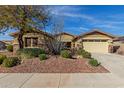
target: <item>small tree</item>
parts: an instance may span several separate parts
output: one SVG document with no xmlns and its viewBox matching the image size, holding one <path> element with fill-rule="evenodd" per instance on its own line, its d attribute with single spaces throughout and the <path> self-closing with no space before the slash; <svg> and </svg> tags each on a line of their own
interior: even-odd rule
<svg viewBox="0 0 124 93">
<path fill-rule="evenodd" d="M 50 33 L 53 37 L 53 39 L 51 39 L 44 37 L 45 41 L 45 43 L 50 52 L 51 53 L 55 55 L 61 54 L 60 53 L 60 52 L 64 47 L 65 46 L 62 42 L 61 32 L 62 33 L 63 32 L 64 24 L 62 20 L 57 21 L 59 20 L 55 21 L 54 21 L 52 25 L 52 29 L 51 29 Z"/>
</svg>

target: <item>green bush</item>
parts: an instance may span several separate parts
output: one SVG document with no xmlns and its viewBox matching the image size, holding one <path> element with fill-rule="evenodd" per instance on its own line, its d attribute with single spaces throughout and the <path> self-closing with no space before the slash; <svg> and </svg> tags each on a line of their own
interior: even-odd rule
<svg viewBox="0 0 124 93">
<path fill-rule="evenodd" d="M 81 55 L 85 52 L 87 52 L 83 49 L 79 49 L 78 51 L 77 49 L 77 54 L 80 55 Z"/>
<path fill-rule="evenodd" d="M 82 52 L 82 56 L 85 58 L 87 58 L 91 59 L 91 53 L 90 53 L 86 51 L 83 53 Z"/>
<path fill-rule="evenodd" d="M 63 58 L 71 58 L 71 54 L 70 51 L 66 50 L 62 50 L 60 54 Z"/>
<path fill-rule="evenodd" d="M 91 66 L 95 66 L 96 67 L 100 65 L 100 64 L 96 59 L 92 58 L 93 59 L 90 59 L 89 63 Z"/>
<path fill-rule="evenodd" d="M 46 54 L 40 54 L 39 57 L 40 60 L 43 61 L 41 60 L 46 60 L 47 58 Z"/>
<path fill-rule="evenodd" d="M 87 58 L 91 59 L 91 53 L 88 52 L 83 49 L 79 49 L 78 51 L 77 49 L 77 54 L 80 55 L 81 55 L 85 58 Z"/>
<path fill-rule="evenodd" d="M 11 67 L 15 66 L 20 63 L 20 59 L 19 61 L 18 57 L 9 57 L 5 59 L 2 64 L 4 67 Z"/>
<path fill-rule="evenodd" d="M 41 54 L 44 54 L 46 52 L 42 49 L 38 48 L 23 48 L 25 49 L 21 49 L 17 51 L 17 54 L 21 56 L 21 58 L 30 58 L 37 57 Z"/>
<path fill-rule="evenodd" d="M 0 54 L 0 63 L 1 65 L 6 58 L 7 58 L 6 55 L 4 55 Z"/>
<path fill-rule="evenodd" d="M 9 52 L 13 52 L 13 45 L 9 45 L 8 44 L 7 49 Z"/>
</svg>

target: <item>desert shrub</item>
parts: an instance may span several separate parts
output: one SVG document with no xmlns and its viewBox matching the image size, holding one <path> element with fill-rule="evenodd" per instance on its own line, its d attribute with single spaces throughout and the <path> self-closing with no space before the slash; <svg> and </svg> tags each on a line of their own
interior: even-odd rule
<svg viewBox="0 0 124 93">
<path fill-rule="evenodd" d="M 4 55 L 0 54 L 0 63 L 1 65 L 6 58 L 7 58 L 6 55 Z"/>
<path fill-rule="evenodd" d="M 20 58 L 25 59 L 29 59 L 34 57 L 34 55 L 33 57 L 31 53 L 26 54 L 28 53 L 21 53 L 19 56 Z"/>
<path fill-rule="evenodd" d="M 87 52 L 83 49 L 79 49 L 78 51 L 77 49 L 77 54 L 80 55 L 81 55 L 85 52 Z"/>
<path fill-rule="evenodd" d="M 48 59 L 47 58 L 46 54 L 40 54 L 39 57 L 40 61 L 44 60 Z"/>
<path fill-rule="evenodd" d="M 37 57 L 41 54 L 44 54 L 46 52 L 42 49 L 38 48 L 23 48 L 25 49 L 21 49 L 17 51 L 17 54 L 21 56 L 21 58 L 28 58 Z"/>
<path fill-rule="evenodd" d="M 60 54 L 63 58 L 71 58 L 71 54 L 70 51 L 66 50 L 62 50 Z"/>
<path fill-rule="evenodd" d="M 100 63 L 95 59 L 93 58 L 89 60 L 89 63 L 91 66 L 95 66 L 96 67 L 100 65 Z"/>
<path fill-rule="evenodd" d="M 13 45 L 9 45 L 8 44 L 7 49 L 9 52 L 13 52 Z"/>
<path fill-rule="evenodd" d="M 91 59 L 91 53 L 86 51 L 83 49 L 79 49 L 78 51 L 77 49 L 77 54 L 80 55 L 81 55 L 85 58 L 87 58 Z"/>
<path fill-rule="evenodd" d="M 19 61 L 18 57 L 9 57 L 5 59 L 2 64 L 4 67 L 11 67 L 15 66 L 20 63 L 20 59 Z"/>
<path fill-rule="evenodd" d="M 82 56 L 85 58 L 87 58 L 91 59 L 91 53 L 90 53 L 86 51 L 83 53 L 82 52 Z"/>
</svg>

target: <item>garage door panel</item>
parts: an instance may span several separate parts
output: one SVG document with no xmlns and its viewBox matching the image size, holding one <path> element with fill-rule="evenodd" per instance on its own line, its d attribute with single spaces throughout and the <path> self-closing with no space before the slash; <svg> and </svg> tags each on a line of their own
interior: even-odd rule
<svg viewBox="0 0 124 93">
<path fill-rule="evenodd" d="M 108 53 L 108 42 L 83 42 L 84 49 L 90 52 L 94 52 L 103 53 Z"/>
</svg>

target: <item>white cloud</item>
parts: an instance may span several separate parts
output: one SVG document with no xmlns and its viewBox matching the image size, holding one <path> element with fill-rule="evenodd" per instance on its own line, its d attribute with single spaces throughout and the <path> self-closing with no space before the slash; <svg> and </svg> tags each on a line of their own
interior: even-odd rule
<svg viewBox="0 0 124 93">
<path fill-rule="evenodd" d="M 115 26 L 110 24 L 98 24 L 100 25 L 96 25 L 96 27 L 106 28 L 117 29 L 119 28 L 119 26 Z"/>
<path fill-rule="evenodd" d="M 124 21 L 105 21 L 104 23 L 112 24 L 119 25 L 117 24 L 121 25 L 119 24 L 124 24 Z"/>
<path fill-rule="evenodd" d="M 114 18 L 118 19 L 123 18 L 124 20 L 124 14 L 116 14 L 108 16 L 109 18 L 113 18 L 116 19 Z"/>
<path fill-rule="evenodd" d="M 109 15 L 104 17 L 105 18 L 101 18 L 99 14 L 97 16 L 97 14 L 93 16 L 92 14 L 92 16 L 88 14 L 79 13 L 81 12 L 77 10 L 81 10 L 80 9 L 73 6 L 74 7 L 70 6 L 59 6 L 57 7 L 52 8 L 52 14 L 58 16 L 67 17 L 71 19 L 75 18 L 75 21 L 77 20 L 76 18 L 80 18 L 82 20 L 88 21 L 86 22 L 90 24 L 87 25 L 91 25 L 89 26 L 96 28 L 100 28 L 107 29 L 105 28 L 110 29 L 115 29 L 117 30 L 122 28 L 124 27 L 120 26 L 124 24 L 124 17 L 123 18 L 124 14 Z M 82 26 L 83 27 L 77 27 L 65 28 L 69 30 L 75 29 L 76 32 L 78 28 L 78 32 L 84 31 L 88 31 L 89 29 Z M 85 6 L 84 9 L 85 11 Z M 121 20 L 122 18 L 123 20 Z"/>
<path fill-rule="evenodd" d="M 57 14 L 57 15 L 67 12 L 65 13 L 71 12 L 69 13 L 73 12 L 76 12 L 80 10 L 85 10 L 89 8 L 83 7 L 80 8 L 76 6 L 71 7 L 73 6 L 69 6 L 63 5 L 65 6 L 51 6 L 50 9 L 52 13 L 53 14 Z"/>
<path fill-rule="evenodd" d="M 72 31 L 81 32 L 82 33 L 84 31 L 89 31 L 91 29 L 84 27 L 67 27 L 69 28 L 65 28 L 65 32 L 66 30 L 69 31 L 67 30 Z"/>
<path fill-rule="evenodd" d="M 81 8 L 77 8 L 73 6 L 74 7 L 70 6 L 57 6 L 59 7 L 55 6 L 57 7 L 52 7 L 51 10 L 52 14 L 58 16 L 71 17 L 76 18 L 80 18 L 85 19 L 89 21 L 97 22 L 99 20 L 97 20 L 92 16 L 89 15 L 76 13 L 79 9 L 80 11 L 80 9 Z M 88 8 L 83 7 L 82 9 L 81 7 L 82 11 L 84 9 L 84 10 Z"/>
<path fill-rule="evenodd" d="M 78 28 L 81 30 L 85 30 L 86 31 L 91 30 L 89 28 L 81 27 Z"/>
<path fill-rule="evenodd" d="M 60 16 L 68 17 L 77 18 L 86 19 L 87 21 L 98 22 L 100 21 L 95 18 L 91 16 L 84 14 L 80 14 L 72 13 L 68 13 L 64 12 L 66 13 L 54 13 L 55 15 Z"/>
</svg>

